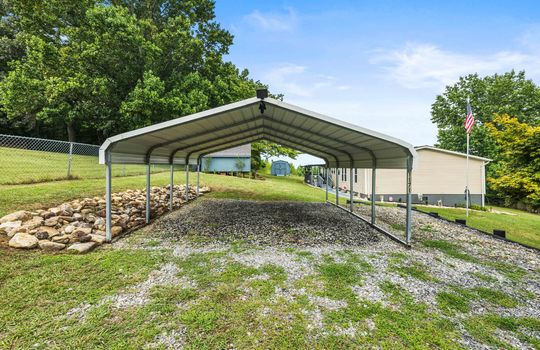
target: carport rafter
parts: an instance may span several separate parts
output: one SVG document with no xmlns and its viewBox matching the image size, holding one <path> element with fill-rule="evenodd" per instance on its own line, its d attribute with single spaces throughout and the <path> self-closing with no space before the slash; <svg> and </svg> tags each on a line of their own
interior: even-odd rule
<svg viewBox="0 0 540 350">
<path fill-rule="evenodd" d="M 176 153 L 183 150 L 188 150 L 193 147 L 196 147 L 200 145 L 206 143 L 196 143 L 192 144 L 174 149 L 169 156 L 169 163 L 173 163 L 174 158 Z M 244 130 L 239 131 L 231 134 L 223 135 L 220 139 L 228 138 L 233 137 L 261 129 L 262 125 L 261 126 L 257 126 Z"/>
<path fill-rule="evenodd" d="M 146 155 L 146 160 L 150 159 L 152 152 L 156 149 L 182 141 L 183 142 L 205 136 L 211 133 L 215 133 L 223 131 L 237 127 L 245 125 L 247 123 L 256 122 L 262 120 L 262 119 L 259 115 L 251 120 L 238 122 L 233 124 L 224 126 L 222 127 L 204 131 L 193 135 L 187 136 L 189 137 L 176 138 L 170 141 L 157 144 L 152 146 L 147 150 Z"/>
<path fill-rule="evenodd" d="M 255 142 L 265 140 L 282 144 L 284 146 L 299 150 L 300 151 L 317 156 L 324 160 L 327 164 L 328 162 L 327 156 L 333 157 L 330 153 L 325 156 L 317 153 L 315 154 L 313 150 L 308 147 L 304 146 L 300 146 L 293 144 L 284 142 L 276 137 L 272 138 L 267 135 L 259 135 L 258 139 L 250 141 L 248 140 L 241 140 L 233 144 L 232 144 L 218 148 L 213 147 L 199 150 L 193 153 L 204 152 L 199 155 L 199 157 L 207 156 L 206 155 L 224 150 L 234 147 L 246 144 L 250 142 Z"/>
</svg>

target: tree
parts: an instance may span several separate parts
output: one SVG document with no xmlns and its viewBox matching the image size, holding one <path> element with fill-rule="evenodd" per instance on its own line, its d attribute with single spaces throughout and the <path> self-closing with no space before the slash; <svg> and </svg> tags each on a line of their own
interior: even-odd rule
<svg viewBox="0 0 540 350">
<path fill-rule="evenodd" d="M 505 205 L 514 205 L 518 203 L 523 203 L 535 209 L 540 208 L 540 126 L 520 122 L 517 118 L 504 114 L 495 116 L 492 121 L 485 124 L 486 128 L 501 150 L 500 159 L 494 170 L 494 176 L 488 178 L 490 185 L 498 192 L 505 201 Z"/>
<path fill-rule="evenodd" d="M 290 148 L 274 143 L 263 140 L 255 143 L 251 143 L 251 165 L 252 171 L 256 174 L 259 170 L 263 169 L 267 166 L 269 157 L 273 157 L 286 156 L 294 159 L 298 156 L 299 152 Z"/>
<path fill-rule="evenodd" d="M 237 157 L 235 160 L 235 168 L 236 168 L 238 173 L 243 172 L 243 170 L 246 164 L 244 159 L 240 157 Z"/>
<path fill-rule="evenodd" d="M 10 0 L 1 2 L 0 30 L 5 35 L 0 47 L 0 67 L 5 78 L 0 81 L 0 103 L 4 116 L 0 115 L 0 130 L 20 130 L 23 126 L 34 131 L 42 124 L 50 130 L 48 137 L 100 144 L 108 136 L 252 97 L 261 83 L 250 78 L 248 70 L 239 70 L 233 63 L 222 60 L 232 44 L 233 37 L 215 21 L 214 0 L 183 1 L 173 0 L 52 0 L 44 1 Z M 292 150 L 270 143 L 256 143 L 254 149 L 265 154 L 294 154 Z"/>
<path fill-rule="evenodd" d="M 497 74 L 482 78 L 475 74 L 471 74 L 460 78 L 458 82 L 451 86 L 447 86 L 444 93 L 437 96 L 431 110 L 431 121 L 437 125 L 438 131 L 438 139 L 437 146 L 454 151 L 466 152 L 466 134 L 463 127 L 466 110 L 466 101 L 469 96 L 476 121 L 470 139 L 470 148 L 471 154 L 498 159 L 498 148 L 497 144 L 484 124 L 492 121 L 495 114 L 506 114 L 514 116 L 520 122 L 536 125 L 540 125 L 540 88 L 530 80 L 525 78 L 525 71 L 517 72 L 512 71 L 501 75 Z"/>
<path fill-rule="evenodd" d="M 210 0 L 192 1 L 161 0 L 100 1 L 96 0 L 70 1 L 54 0 L 44 1 L 10 0 L 1 20 L 3 24 L 9 24 L 18 29 L 17 40 L 25 49 L 24 54 L 14 59 L 0 57 L 0 66 L 7 66 L 6 78 L 0 83 L 0 101 L 3 110 L 11 121 L 23 122 L 31 127 L 40 121 L 49 125 L 64 125 L 68 139 L 98 143 L 110 135 L 214 107 L 253 96 L 257 83 L 249 78 L 247 71 L 240 71 L 231 63 L 222 60 L 232 42 L 232 35 L 221 28 L 214 20 L 214 2 Z"/>
</svg>

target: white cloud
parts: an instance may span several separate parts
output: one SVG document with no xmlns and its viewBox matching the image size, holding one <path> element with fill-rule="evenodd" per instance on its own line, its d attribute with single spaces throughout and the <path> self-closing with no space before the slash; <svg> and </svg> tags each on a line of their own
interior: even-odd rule
<svg viewBox="0 0 540 350">
<path fill-rule="evenodd" d="M 273 92 L 285 94 L 287 97 L 292 96 L 310 97 L 322 91 L 333 90 L 346 90 L 350 88 L 345 85 L 338 85 L 336 78 L 328 75 L 314 74 L 309 71 L 308 67 L 290 63 L 282 63 L 270 68 L 263 73 L 261 80 L 268 84 Z"/>
<path fill-rule="evenodd" d="M 285 13 L 263 13 L 258 10 L 255 10 L 245 17 L 245 20 L 251 25 L 266 31 L 291 31 L 297 26 L 298 22 L 298 18 L 296 14 L 292 8 L 287 8 Z"/>
<path fill-rule="evenodd" d="M 417 44 L 409 43 L 403 49 L 389 50 L 382 50 L 372 57 L 370 63 L 381 65 L 390 79 L 394 80 L 406 88 L 440 88 L 454 82 L 461 76 L 473 73 L 484 75 L 504 72 L 513 69 L 520 70 L 524 69 L 529 73 L 533 75 L 540 72 L 540 56 L 520 52 L 502 51 L 489 55 L 472 55 L 442 50 L 437 46 L 429 44 Z"/>
</svg>

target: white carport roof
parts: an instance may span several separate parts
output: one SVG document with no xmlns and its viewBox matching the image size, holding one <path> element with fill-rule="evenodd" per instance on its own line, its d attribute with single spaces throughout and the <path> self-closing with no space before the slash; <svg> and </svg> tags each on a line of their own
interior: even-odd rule
<svg viewBox="0 0 540 350">
<path fill-rule="evenodd" d="M 268 140 L 324 159 L 329 167 L 358 168 L 371 168 L 375 159 L 377 168 L 406 169 L 409 157 L 411 166 L 417 154 L 413 146 L 401 140 L 286 103 L 270 98 L 263 99 L 265 110 L 261 113 L 261 99 L 255 97 L 238 102 L 142 128 L 108 138 L 100 148 L 99 159 L 102 165 L 106 160 L 106 153 L 110 152 L 112 163 L 139 163 L 186 164 L 186 159 L 192 164 L 196 164 L 199 157 L 207 154 L 261 140 Z"/>
</svg>

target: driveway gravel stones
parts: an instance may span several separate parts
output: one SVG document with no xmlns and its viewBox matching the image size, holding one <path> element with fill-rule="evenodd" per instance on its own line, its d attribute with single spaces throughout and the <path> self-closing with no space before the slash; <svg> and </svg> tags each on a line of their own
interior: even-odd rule
<svg viewBox="0 0 540 350">
<path fill-rule="evenodd" d="M 362 245 L 379 241 L 381 236 L 366 223 L 350 215 L 346 215 L 338 208 L 321 203 L 285 202 L 265 202 L 234 200 L 200 200 L 158 221 L 155 228 L 168 233 L 172 237 L 180 238 L 191 235 L 207 238 L 213 241 L 230 242 L 241 240 L 249 243 L 265 245 L 280 246 L 292 245 L 313 246 L 324 244 Z"/>
<path fill-rule="evenodd" d="M 255 312 L 262 318 L 279 318 L 273 311 L 276 305 L 306 300 L 310 306 L 301 310 L 307 321 L 307 331 L 313 339 L 331 335 L 344 335 L 348 337 L 369 336 L 381 326 L 369 317 L 359 323 L 350 322 L 340 325 L 328 325 L 328 313 L 346 309 L 355 302 L 362 306 L 376 304 L 394 311 L 400 311 L 400 299 L 409 296 L 419 305 L 426 305 L 428 314 L 450 320 L 460 337 L 456 339 L 464 348 L 485 349 L 491 348 L 468 333 L 467 323 L 479 316 L 495 315 L 499 317 L 528 317 L 540 320 L 540 252 L 520 246 L 497 240 L 465 227 L 442 221 L 417 213 L 413 213 L 413 243 L 411 250 L 391 240 L 354 217 L 333 206 L 319 203 L 264 202 L 223 200 L 206 198 L 192 203 L 157 220 L 151 225 L 114 244 L 112 249 L 147 249 L 169 251 L 180 270 L 183 262 L 195 254 L 213 254 L 208 266 L 211 274 L 218 274 L 232 263 L 258 269 L 270 265 L 282 269 L 287 277 L 277 284 L 267 299 Z M 344 265 L 358 271 L 357 280 L 347 287 L 356 299 L 352 301 L 329 297 L 322 292 L 331 283 L 322 276 L 321 267 L 327 264 Z M 468 308 L 464 311 L 445 312 L 438 297 L 443 293 L 456 293 L 461 289 L 468 293 Z M 392 230 L 405 220 L 405 210 L 397 208 L 377 207 L 378 224 Z M 238 302 L 247 302 L 259 296 L 249 284 L 259 281 L 271 282 L 269 275 L 261 271 L 261 275 L 247 275 L 240 289 Z M 533 348 L 519 333 L 498 329 L 493 336 L 511 346 L 518 348 Z M 170 348 L 180 348 L 187 340 L 181 336 L 187 331 L 180 325 L 179 332 L 162 335 L 156 338 L 156 344 Z M 454 256 L 442 250 L 424 245 L 428 241 L 448 242 L 464 256 Z M 503 306 L 493 299 L 482 297 L 477 290 L 500 293 L 516 304 Z M 540 341 L 540 330 L 518 328 L 519 332 Z M 404 292 L 397 300 L 386 290 L 389 285 L 394 285 Z M 355 210 L 362 215 L 369 215 L 369 207 L 356 206 Z M 509 274 L 506 268 L 518 269 L 518 274 Z M 169 281 L 183 287 L 187 281 Z M 136 288 L 146 288 L 144 284 Z"/>
</svg>

